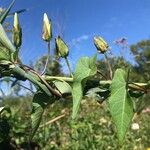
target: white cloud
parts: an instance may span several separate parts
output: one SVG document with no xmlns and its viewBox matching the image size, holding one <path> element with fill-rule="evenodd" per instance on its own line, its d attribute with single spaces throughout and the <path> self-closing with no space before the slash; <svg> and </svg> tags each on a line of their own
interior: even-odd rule
<svg viewBox="0 0 150 150">
<path fill-rule="evenodd" d="M 72 39 L 69 45 L 71 46 L 75 46 L 81 42 L 89 39 L 89 35 L 82 35 L 82 36 Z"/>
</svg>

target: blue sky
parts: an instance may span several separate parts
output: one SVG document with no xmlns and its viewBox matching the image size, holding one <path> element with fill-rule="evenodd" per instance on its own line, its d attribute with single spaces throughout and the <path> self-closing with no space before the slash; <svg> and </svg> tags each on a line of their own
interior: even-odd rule
<svg viewBox="0 0 150 150">
<path fill-rule="evenodd" d="M 113 41 L 121 37 L 126 37 L 129 44 L 133 44 L 143 39 L 148 39 L 150 36 L 150 0 L 25 0 L 16 0 L 13 10 L 25 8 L 29 10 L 25 13 L 19 16 L 23 31 L 23 43 L 21 51 L 21 56 L 24 62 L 28 64 L 31 59 L 33 61 L 43 55 L 47 53 L 46 45 L 41 38 L 43 13 L 46 12 L 51 19 L 52 19 L 54 31 L 54 37 L 58 35 L 63 33 L 64 40 L 67 42 L 70 48 L 70 54 L 69 58 L 73 65 L 79 57 L 87 55 L 90 56 L 94 54 L 96 50 L 93 44 L 93 36 L 98 35 L 102 36 L 108 42 L 111 47 L 114 54 L 118 54 L 119 48 L 113 44 Z M 9 4 L 10 0 L 1 0 L 0 3 L 1 6 L 5 7 Z M 59 26 L 62 26 L 60 31 Z M 12 19 L 9 20 L 12 21 Z M 125 56 L 128 57 L 128 55 Z"/>
</svg>

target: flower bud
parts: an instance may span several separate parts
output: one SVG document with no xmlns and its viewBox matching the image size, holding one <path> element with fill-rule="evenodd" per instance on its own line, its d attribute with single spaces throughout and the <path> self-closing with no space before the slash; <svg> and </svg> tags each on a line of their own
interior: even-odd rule
<svg viewBox="0 0 150 150">
<path fill-rule="evenodd" d="M 68 47 L 64 41 L 62 40 L 60 36 L 59 36 L 55 39 L 56 49 L 56 50 L 59 56 L 63 58 L 67 57 L 69 53 Z"/>
<path fill-rule="evenodd" d="M 22 42 L 22 30 L 20 26 L 18 17 L 17 13 L 15 13 L 14 18 L 13 32 L 13 43 L 17 49 L 18 48 L 21 46 Z"/>
<path fill-rule="evenodd" d="M 104 39 L 99 36 L 98 37 L 94 37 L 94 44 L 99 52 L 101 53 L 105 53 L 107 50 L 109 46 L 108 45 L 104 40 Z"/>
<path fill-rule="evenodd" d="M 46 13 L 44 13 L 43 22 L 43 35 L 42 36 L 43 40 L 48 42 L 48 40 L 49 42 L 52 37 L 52 27 L 51 22 L 50 22 Z"/>
</svg>

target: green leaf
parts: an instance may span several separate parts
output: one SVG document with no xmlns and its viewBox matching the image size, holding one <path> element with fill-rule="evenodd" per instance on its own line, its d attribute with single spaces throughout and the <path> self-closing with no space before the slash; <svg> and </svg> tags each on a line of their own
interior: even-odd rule
<svg viewBox="0 0 150 150">
<path fill-rule="evenodd" d="M 60 81 L 56 80 L 52 82 L 54 83 L 56 87 L 59 91 L 61 94 L 67 94 L 72 92 L 72 88 L 71 87 L 67 82 L 63 81 Z"/>
<path fill-rule="evenodd" d="M 90 58 L 86 57 L 82 57 L 78 62 L 76 66 L 74 77 L 73 86 L 72 94 L 73 98 L 73 109 L 72 118 L 75 119 L 79 110 L 81 99 L 82 101 L 84 87 L 87 80 L 96 74 L 97 71 L 96 62 L 97 55 L 93 56 L 95 57 Z"/>
<path fill-rule="evenodd" d="M 10 60 L 10 56 L 8 51 L 5 47 L 1 47 L 0 45 L 0 60 Z"/>
<path fill-rule="evenodd" d="M 41 105 L 37 103 L 33 103 L 32 105 L 33 105 L 31 117 L 32 123 L 32 133 L 30 137 L 30 139 L 32 139 L 36 132 L 40 124 L 44 110 L 44 109 Z"/>
<path fill-rule="evenodd" d="M 6 34 L 6 33 L 1 24 L 0 25 L 0 45 L 4 46 L 4 47 L 10 51 L 11 53 L 15 51 L 16 51 L 16 50 L 13 45 L 10 41 Z"/>
<path fill-rule="evenodd" d="M 38 91 L 37 94 L 36 92 L 33 98 L 33 101 L 32 106 L 33 106 L 31 115 L 32 127 L 32 134 L 30 135 L 30 139 L 32 139 L 36 132 L 40 124 L 44 110 L 46 106 L 50 103 L 53 103 L 54 101 L 53 97 L 51 95 L 51 97 L 46 94 L 46 93 L 42 91 Z"/>
<path fill-rule="evenodd" d="M 2 24 L 7 16 L 11 9 L 14 4 L 15 0 L 13 0 L 9 6 L 2 14 L 0 17 L 0 23 Z"/>
<path fill-rule="evenodd" d="M 126 72 L 121 69 L 117 69 L 119 70 L 116 70 L 114 77 L 112 81 L 111 88 L 111 95 L 109 99 L 109 104 L 110 110 L 112 117 L 113 120 L 116 126 L 117 130 L 117 132 L 120 144 L 122 144 L 124 140 L 125 136 L 126 133 L 132 119 L 133 115 L 133 103 L 131 98 L 127 90 L 127 84 L 126 82 L 127 76 Z"/>
</svg>

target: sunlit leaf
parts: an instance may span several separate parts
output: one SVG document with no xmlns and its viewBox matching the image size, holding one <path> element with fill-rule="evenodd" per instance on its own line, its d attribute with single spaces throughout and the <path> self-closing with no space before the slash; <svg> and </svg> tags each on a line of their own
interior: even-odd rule
<svg viewBox="0 0 150 150">
<path fill-rule="evenodd" d="M 111 88 L 111 95 L 109 99 L 109 104 L 110 110 L 112 117 L 113 120 L 116 126 L 119 140 L 120 144 L 122 144 L 124 140 L 127 129 L 128 129 L 133 116 L 133 103 L 131 98 L 127 90 L 127 85 L 126 80 L 127 76 L 125 71 L 121 69 L 118 69 L 115 73 L 114 77 L 112 81 Z"/>
<path fill-rule="evenodd" d="M 97 55 L 93 56 L 95 57 L 90 58 L 86 57 L 82 57 L 78 62 L 76 66 L 74 77 L 73 88 L 72 94 L 73 98 L 73 109 L 72 118 L 75 119 L 79 110 L 81 99 L 82 101 L 83 91 L 84 87 L 87 80 L 96 74 L 97 70 L 96 65 L 96 59 Z"/>
</svg>

